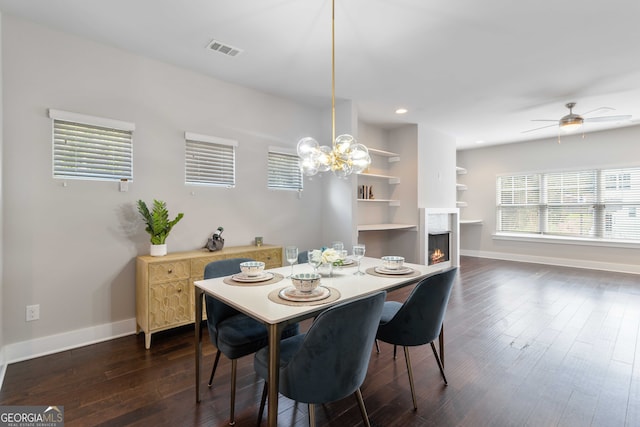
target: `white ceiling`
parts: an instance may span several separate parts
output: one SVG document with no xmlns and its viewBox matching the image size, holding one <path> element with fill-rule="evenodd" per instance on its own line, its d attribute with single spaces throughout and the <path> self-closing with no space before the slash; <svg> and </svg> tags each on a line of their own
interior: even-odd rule
<svg viewBox="0 0 640 427">
<path fill-rule="evenodd" d="M 584 125 L 585 131 L 640 123 L 640 24 L 640 0 L 581 1 L 565 0 L 510 1 L 506 0 L 336 0 L 336 98 L 354 100 L 362 120 L 391 127 L 399 123 L 420 123 L 456 137 L 459 148 L 475 147 L 478 140 L 493 144 L 556 136 L 556 127 L 523 134 L 525 130 L 545 125 L 530 119 L 558 119 L 568 112 L 563 105 L 571 101 L 578 102 L 574 112 L 582 113 L 602 106 L 616 108 L 606 115 L 632 114 L 631 122 Z M 331 0 L 0 0 L 1 13 L 15 15 L 104 43 L 198 71 L 221 79 L 320 106 L 330 107 L 331 83 Z M 244 50 L 241 55 L 231 58 L 205 48 L 213 38 Z M 394 115 L 395 108 L 403 106 L 410 110 L 405 116 Z"/>
</svg>

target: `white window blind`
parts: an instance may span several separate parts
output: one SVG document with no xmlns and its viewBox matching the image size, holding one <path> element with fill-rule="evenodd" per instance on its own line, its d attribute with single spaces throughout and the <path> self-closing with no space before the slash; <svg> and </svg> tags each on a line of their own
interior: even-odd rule
<svg viewBox="0 0 640 427">
<path fill-rule="evenodd" d="M 185 134 L 185 184 L 194 184 L 231 187 L 235 187 L 235 149 L 237 146 L 237 141 L 187 132 Z"/>
<path fill-rule="evenodd" d="M 619 168 L 558 172 L 541 174 L 506 176 L 497 177 L 497 231 L 508 232 L 537 233 L 552 235 L 613 240 L 640 240 L 640 168 Z"/>
<path fill-rule="evenodd" d="M 122 179 L 133 180 L 132 135 L 135 126 L 130 123 L 50 109 L 48 114 L 53 120 L 53 177 L 58 178 L 93 179 L 118 181 Z"/>
<path fill-rule="evenodd" d="M 522 232 L 533 233 L 538 232 L 540 219 L 539 205 L 540 201 L 540 176 L 536 174 L 524 175 L 498 177 L 497 181 L 498 203 L 499 207 L 497 211 L 498 219 L 497 223 L 500 231 L 513 232 Z"/>
<path fill-rule="evenodd" d="M 640 168 L 627 168 L 625 169 L 606 169 L 601 172 L 600 189 L 601 198 L 603 206 L 602 237 L 613 239 L 623 239 L 640 240 Z"/>
<path fill-rule="evenodd" d="M 268 160 L 268 189 L 282 189 L 299 191 L 303 189 L 303 179 L 302 172 L 299 165 L 299 159 L 297 155 L 286 150 L 275 147 L 269 147 Z"/>
</svg>

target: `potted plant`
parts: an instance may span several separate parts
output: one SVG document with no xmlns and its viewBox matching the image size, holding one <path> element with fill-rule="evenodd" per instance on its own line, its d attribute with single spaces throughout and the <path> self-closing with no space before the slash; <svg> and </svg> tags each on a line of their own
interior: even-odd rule
<svg viewBox="0 0 640 427">
<path fill-rule="evenodd" d="M 146 224 L 146 231 L 149 233 L 151 246 L 150 251 L 150 256 L 162 256 L 167 254 L 166 240 L 172 228 L 181 220 L 184 214 L 180 212 L 173 220 L 169 220 L 169 215 L 166 207 L 166 203 L 162 201 L 154 199 L 153 206 L 151 212 L 143 200 L 137 200 L 138 210 Z"/>
</svg>

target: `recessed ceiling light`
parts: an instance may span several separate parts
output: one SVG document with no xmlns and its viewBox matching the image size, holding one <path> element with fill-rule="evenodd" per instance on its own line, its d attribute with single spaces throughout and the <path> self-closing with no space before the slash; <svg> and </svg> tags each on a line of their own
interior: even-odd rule
<svg viewBox="0 0 640 427">
<path fill-rule="evenodd" d="M 408 112 L 409 111 L 405 108 L 400 108 L 396 109 L 395 113 L 398 114 L 404 114 Z"/>
<path fill-rule="evenodd" d="M 478 140 L 474 142 L 476 142 L 476 144 L 482 144 L 486 142 L 483 140 Z"/>
</svg>

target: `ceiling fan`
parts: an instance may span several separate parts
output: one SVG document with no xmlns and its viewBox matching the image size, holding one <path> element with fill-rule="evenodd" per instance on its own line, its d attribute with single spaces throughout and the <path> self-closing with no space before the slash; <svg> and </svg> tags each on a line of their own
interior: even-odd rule
<svg viewBox="0 0 640 427">
<path fill-rule="evenodd" d="M 595 112 L 601 112 L 614 111 L 614 109 L 609 107 L 602 107 L 586 112 L 581 115 L 573 113 L 572 109 L 576 106 L 576 102 L 570 102 L 564 105 L 569 109 L 569 113 L 558 120 L 559 119 L 536 119 L 531 121 L 552 122 L 556 122 L 556 123 L 524 131 L 521 133 L 527 133 L 550 127 L 557 126 L 562 130 L 566 132 L 571 132 L 581 127 L 584 123 L 595 122 L 608 122 L 623 121 L 631 119 L 631 115 L 604 116 L 590 117 L 582 117 Z"/>
</svg>

